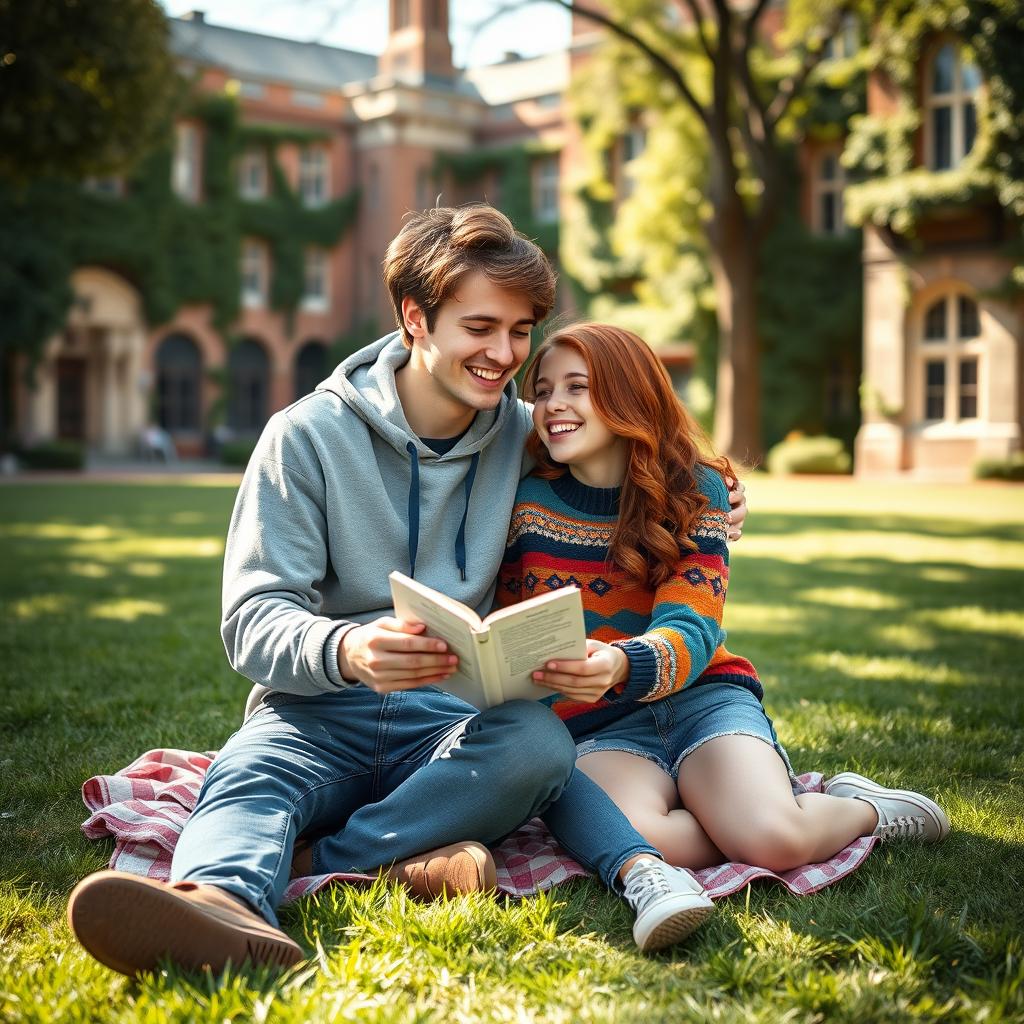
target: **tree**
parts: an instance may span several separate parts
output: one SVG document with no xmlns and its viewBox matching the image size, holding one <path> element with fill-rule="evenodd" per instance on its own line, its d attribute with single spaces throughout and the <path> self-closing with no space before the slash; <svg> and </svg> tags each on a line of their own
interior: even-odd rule
<svg viewBox="0 0 1024 1024">
<path fill-rule="evenodd" d="M 621 41 L 617 59 L 648 80 L 686 114 L 707 152 L 706 204 L 690 199 L 689 210 L 701 210 L 714 299 L 718 342 L 714 436 L 717 447 L 737 459 L 757 459 L 762 455 L 760 347 L 758 332 L 758 286 L 762 245 L 779 215 L 790 166 L 784 144 L 799 105 L 805 101 L 825 53 L 825 44 L 836 36 L 853 2 L 798 0 L 787 5 L 788 49 L 780 55 L 767 45 L 761 25 L 768 0 L 742 6 L 722 0 L 609 0 L 602 8 L 569 0 L 549 0 L 607 29 L 613 39 Z M 630 82 L 628 75 L 618 75 L 620 83 Z"/>
<path fill-rule="evenodd" d="M 154 0 L 0 0 L 0 176 L 20 185 L 42 176 L 81 178 L 123 172 L 167 130 L 167 118 L 181 87 L 169 49 L 166 14 Z"/>
</svg>

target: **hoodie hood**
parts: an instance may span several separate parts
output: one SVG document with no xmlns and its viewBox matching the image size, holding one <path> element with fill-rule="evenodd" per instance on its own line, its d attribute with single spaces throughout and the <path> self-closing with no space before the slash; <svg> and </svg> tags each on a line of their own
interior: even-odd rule
<svg viewBox="0 0 1024 1024">
<path fill-rule="evenodd" d="M 417 436 L 408 423 L 397 392 L 396 374 L 408 361 L 411 352 L 403 345 L 400 332 L 395 331 L 345 359 L 326 380 L 317 386 L 317 390 L 326 390 L 336 395 L 381 438 L 397 451 L 407 453 L 411 441 L 419 458 L 426 460 L 454 459 L 480 452 L 498 436 L 509 419 L 517 414 L 517 393 L 515 381 L 506 384 L 497 409 L 478 412 L 469 428 L 450 452 L 440 457 Z"/>
</svg>

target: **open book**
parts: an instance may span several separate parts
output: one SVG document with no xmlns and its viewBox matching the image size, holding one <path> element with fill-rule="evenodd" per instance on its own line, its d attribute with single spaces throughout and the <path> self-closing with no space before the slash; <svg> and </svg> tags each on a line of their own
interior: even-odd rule
<svg viewBox="0 0 1024 1024">
<path fill-rule="evenodd" d="M 586 639 L 580 591 L 574 587 L 559 589 L 491 613 L 483 620 L 469 607 L 396 571 L 389 576 L 395 613 L 400 619 L 424 623 L 428 635 L 446 640 L 450 651 L 460 659 L 455 673 L 437 685 L 482 710 L 515 698 L 535 700 L 554 692 L 534 684 L 531 674 L 551 659 L 585 659 Z"/>
</svg>

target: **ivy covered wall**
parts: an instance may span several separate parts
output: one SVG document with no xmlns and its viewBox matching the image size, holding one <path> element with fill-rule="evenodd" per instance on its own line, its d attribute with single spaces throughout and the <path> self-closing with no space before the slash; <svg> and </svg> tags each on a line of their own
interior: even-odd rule
<svg viewBox="0 0 1024 1024">
<path fill-rule="evenodd" d="M 921 222 L 940 209 L 998 203 L 1012 227 L 1007 253 L 1015 263 L 1001 290 L 1009 294 L 1024 295 L 1024 9 L 1017 0 L 904 0 L 884 6 L 873 41 L 873 63 L 897 91 L 898 107 L 894 115 L 854 117 L 842 160 L 856 181 L 847 190 L 847 217 L 855 224 L 871 223 L 890 228 L 914 245 Z M 927 52 L 947 39 L 961 44 L 963 57 L 977 65 L 985 84 L 976 97 L 977 135 L 971 151 L 957 168 L 934 172 L 916 163 L 924 117 L 919 105 L 921 71 Z"/>
<path fill-rule="evenodd" d="M 155 325 L 169 321 L 184 303 L 210 303 L 214 325 L 224 336 L 239 313 L 241 241 L 244 235 L 264 238 L 272 252 L 271 308 L 290 316 L 302 298 L 304 247 L 333 247 L 354 221 L 358 199 L 356 191 L 316 209 L 307 209 L 285 179 L 274 153 L 283 142 L 306 143 L 324 139 L 322 134 L 272 126 L 241 124 L 237 102 L 222 96 L 199 99 L 192 113 L 204 125 L 202 202 L 195 204 L 182 201 L 171 189 L 172 146 L 169 126 L 167 143 L 150 153 L 126 179 L 125 196 L 106 196 L 65 182 L 41 181 L 19 191 L 0 187 L 0 216 L 8 241 L 0 250 L 0 348 L 20 350 L 36 356 L 47 339 L 63 327 L 72 297 L 69 281 L 75 267 L 98 264 L 122 275 L 139 290 L 148 323 Z M 273 186 L 266 200 L 242 200 L 237 193 L 236 159 L 243 148 L 265 146 Z"/>
</svg>

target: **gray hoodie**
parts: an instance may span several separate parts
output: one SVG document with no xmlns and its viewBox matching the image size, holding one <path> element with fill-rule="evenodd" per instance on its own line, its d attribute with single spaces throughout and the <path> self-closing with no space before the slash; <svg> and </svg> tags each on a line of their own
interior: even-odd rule
<svg viewBox="0 0 1024 1024">
<path fill-rule="evenodd" d="M 337 666 L 338 647 L 346 627 L 392 613 L 388 574 L 396 568 L 484 613 L 489 612 L 523 459 L 523 446 L 531 424 L 528 408 L 516 399 L 515 383 L 508 383 L 497 410 L 479 413 L 453 450 L 439 457 L 410 430 L 398 397 L 394 373 L 410 358 L 397 331 L 350 356 L 315 391 L 272 417 L 262 434 L 239 488 L 227 538 L 223 579 L 221 632 L 231 666 L 255 683 L 280 692 L 309 696 L 347 688 Z"/>
</svg>

